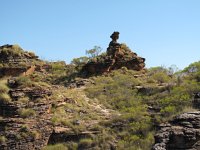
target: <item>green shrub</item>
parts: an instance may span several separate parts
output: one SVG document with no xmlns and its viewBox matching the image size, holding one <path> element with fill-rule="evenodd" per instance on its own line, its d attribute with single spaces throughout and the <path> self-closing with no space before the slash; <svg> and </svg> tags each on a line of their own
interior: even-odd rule
<svg viewBox="0 0 200 150">
<path fill-rule="evenodd" d="M 184 69 L 182 72 L 190 73 L 194 73 L 200 71 L 200 61 L 192 63 L 187 67 L 185 68 Z"/>
<path fill-rule="evenodd" d="M 19 98 L 18 101 L 20 103 L 26 103 L 30 100 L 29 99 L 28 97 L 21 97 L 23 98 Z"/>
<path fill-rule="evenodd" d="M 28 53 L 31 57 L 35 57 L 36 56 L 34 52 L 28 52 Z"/>
<path fill-rule="evenodd" d="M 20 141 L 22 138 L 23 137 L 19 134 L 15 134 L 14 137 L 16 141 Z"/>
<path fill-rule="evenodd" d="M 174 106 L 169 106 L 171 105 L 167 106 L 162 109 L 161 110 L 161 114 L 162 112 L 164 116 L 170 116 L 176 113 L 176 107 Z"/>
<path fill-rule="evenodd" d="M 40 138 L 41 136 L 41 135 L 38 131 L 34 130 L 30 132 L 31 138 L 32 136 L 35 140 Z"/>
<path fill-rule="evenodd" d="M 0 144 L 2 144 L 6 142 L 7 140 L 5 136 L 0 136 Z"/>
<path fill-rule="evenodd" d="M 18 86 L 23 87 L 28 87 L 32 86 L 33 82 L 34 81 L 30 81 L 32 80 L 28 77 L 26 76 L 21 76 L 17 78 L 16 81 L 18 85 Z"/>
<path fill-rule="evenodd" d="M 19 110 L 19 115 L 24 118 L 31 117 L 35 116 L 36 114 L 34 110 L 29 108 L 27 109 L 23 108 Z"/>
<path fill-rule="evenodd" d="M 81 139 L 79 142 L 79 148 L 81 149 L 82 147 L 82 149 L 91 147 L 93 142 L 92 139 L 87 139 L 89 138 L 85 139 Z"/>
<path fill-rule="evenodd" d="M 97 98 L 104 106 L 108 106 L 113 109 L 121 113 L 121 115 L 116 118 L 110 119 L 110 122 L 105 123 L 104 128 L 107 128 L 109 130 L 107 134 L 111 134 L 114 136 L 119 137 L 119 141 L 124 142 L 124 146 L 118 148 L 125 149 L 130 149 L 133 147 L 141 148 L 145 142 L 149 143 L 148 146 L 150 146 L 153 142 L 153 138 L 149 138 L 149 135 L 152 129 L 152 124 L 150 116 L 148 114 L 146 105 L 142 103 L 141 98 L 139 99 L 137 96 L 137 92 L 134 88 L 135 86 L 140 85 L 142 81 L 134 77 L 135 72 L 130 72 L 125 70 L 119 71 L 114 71 L 111 76 L 104 77 L 104 76 L 99 77 L 95 78 L 95 84 L 90 86 L 86 90 L 87 95 L 92 98 Z M 114 125 L 123 124 L 122 126 L 115 126 L 110 129 L 109 127 Z"/>
<path fill-rule="evenodd" d="M 0 83 L 0 93 L 8 93 L 9 89 L 5 84 Z"/>
<path fill-rule="evenodd" d="M 0 101 L 6 103 L 7 103 L 11 102 L 11 100 L 10 96 L 6 93 L 0 93 Z"/>
<path fill-rule="evenodd" d="M 66 66 L 65 62 L 55 62 L 53 63 L 52 64 L 52 68 L 53 74 L 56 74 L 61 75 L 65 74 Z"/>
<path fill-rule="evenodd" d="M 44 150 L 68 150 L 68 148 L 62 144 L 57 144 L 53 145 L 48 145 L 41 149 Z"/>
<path fill-rule="evenodd" d="M 166 73 L 162 72 L 159 72 L 155 73 L 153 76 L 152 74 L 152 78 L 158 82 L 159 83 L 165 83 L 169 81 L 170 79 L 170 78 Z"/>
<path fill-rule="evenodd" d="M 10 48 L 5 48 L 5 46 L 2 50 L 1 48 L 0 54 L 3 56 L 8 56 L 21 57 L 23 52 L 22 48 L 21 47 L 17 45 L 14 45 Z"/>
<path fill-rule="evenodd" d="M 9 89 L 7 85 L 6 86 L 7 80 L 1 80 L 0 83 L 0 101 L 5 102 L 3 103 L 7 103 L 11 101 L 11 99 L 9 95 L 8 94 Z"/>
<path fill-rule="evenodd" d="M 22 125 L 19 131 L 22 132 L 29 132 L 29 129 L 27 125 Z"/>
<path fill-rule="evenodd" d="M 77 150 L 78 148 L 78 144 L 74 142 L 71 141 L 67 143 L 67 146 L 69 150 Z"/>
<path fill-rule="evenodd" d="M 15 138 L 19 140 L 23 137 L 25 138 L 30 137 L 34 139 L 35 140 L 40 138 L 41 136 L 41 134 L 36 130 L 32 130 L 25 124 L 23 125 L 22 125 L 19 131 L 20 132 L 19 136 L 15 136 Z"/>
<path fill-rule="evenodd" d="M 5 143 L 7 140 L 5 136 L 0 136 L 0 144 Z"/>
</svg>

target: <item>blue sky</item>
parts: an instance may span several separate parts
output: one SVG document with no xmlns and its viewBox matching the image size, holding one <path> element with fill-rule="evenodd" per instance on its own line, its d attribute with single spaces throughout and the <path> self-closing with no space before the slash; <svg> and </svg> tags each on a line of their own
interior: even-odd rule
<svg viewBox="0 0 200 150">
<path fill-rule="evenodd" d="M 200 55 L 200 0 L 0 0 L 1 11 L 0 14 L 0 45 L 9 44 L 19 44 L 23 49 L 33 51 L 43 59 L 48 60 L 65 60 L 68 64 L 72 59 L 85 55 L 85 50 L 91 49 L 96 45 L 102 47 L 105 52 L 110 40 L 110 36 L 113 31 L 120 31 L 120 37 L 118 42 L 125 43 L 135 52 L 140 56 L 146 58 L 146 66 L 149 67 L 162 65 L 168 67 L 174 64 L 181 69 L 195 61 L 199 61 Z"/>
</svg>

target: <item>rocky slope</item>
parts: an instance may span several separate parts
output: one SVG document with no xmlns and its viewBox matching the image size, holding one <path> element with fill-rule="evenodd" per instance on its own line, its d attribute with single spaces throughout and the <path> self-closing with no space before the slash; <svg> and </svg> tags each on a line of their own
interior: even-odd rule
<svg viewBox="0 0 200 150">
<path fill-rule="evenodd" d="M 35 69 L 35 63 L 39 61 L 38 56 L 37 57 L 34 53 L 30 52 L 23 51 L 23 49 L 17 45 L 2 45 L 4 46 L 0 46 L 0 76 L 14 75 L 15 76 L 22 74 L 31 74 Z"/>
<path fill-rule="evenodd" d="M 26 150 L 32 150 L 34 149 L 39 150 L 48 145 L 53 144 L 66 142 L 77 144 L 81 139 L 90 138 L 95 135 L 102 135 L 102 129 L 98 129 L 99 122 L 109 119 L 120 114 L 113 110 L 109 109 L 95 101 L 91 100 L 85 95 L 83 86 L 89 83 L 93 84 L 92 80 L 83 79 L 75 80 L 64 87 L 60 85 L 54 85 L 50 83 L 52 78 L 59 74 L 55 68 L 61 63 L 46 63 L 37 59 L 38 57 L 33 54 L 29 57 L 29 52 L 25 52 L 18 46 L 6 45 L 0 47 L 0 65 L 1 74 L 0 85 L 0 149 L 5 150 L 9 149 Z M 79 144 L 79 149 L 87 149 L 88 146 Z M 115 144 L 111 142 L 107 144 L 108 150 Z M 35 66 L 35 68 L 30 71 L 31 66 Z"/>
<path fill-rule="evenodd" d="M 161 124 L 159 127 L 160 128 L 158 132 L 155 136 L 155 144 L 153 148 L 153 150 L 190 150 L 199 150 L 200 148 L 200 111 L 196 111 L 194 112 L 190 112 L 186 113 L 176 116 L 173 120 L 168 123 Z"/>
<path fill-rule="evenodd" d="M 82 69 L 81 71 L 72 65 L 66 65 L 65 62 L 46 62 L 41 60 L 34 54 L 23 50 L 19 46 L 13 45 L 0 46 L 0 149 L 4 150 L 11 149 L 24 150 L 28 149 L 45 150 L 51 149 L 49 145 L 61 143 L 64 149 L 74 150 L 95 149 L 93 150 L 106 149 L 111 150 L 120 149 L 147 150 L 151 149 L 154 141 L 154 132 L 159 123 L 167 121 L 173 114 L 183 112 L 184 108 L 191 106 L 191 99 L 196 91 L 194 105 L 198 109 L 199 103 L 198 83 L 190 78 L 195 76 L 189 76 L 177 79 L 175 75 L 170 74 L 166 68 L 159 67 L 148 70 L 144 68 L 145 64 L 145 59 L 138 56 L 133 52 L 124 44 L 117 43 L 118 33 L 113 32 L 112 39 L 106 53 L 91 59 Z M 180 149 L 199 149 L 199 132 L 200 112 L 196 111 L 179 115 L 171 121 L 160 124 L 158 131 L 155 137 L 155 144 L 152 148 L 156 150 L 165 149 L 173 150 Z"/>
<path fill-rule="evenodd" d="M 0 134 L 1 140 L 0 149 L 4 150 L 9 149 L 40 149 L 47 144 L 50 134 L 52 133 L 53 127 L 50 120 L 51 119 L 51 115 L 49 111 L 51 107 L 51 102 L 48 101 L 49 97 L 52 93 L 50 90 L 39 87 L 34 87 L 24 88 L 16 87 L 18 88 L 13 88 L 9 90 L 11 101 L 5 101 L 1 96 L 0 107 L 0 116 L 2 116 L 0 122 Z M 43 101 L 38 101 L 39 99 L 43 99 Z"/>
</svg>

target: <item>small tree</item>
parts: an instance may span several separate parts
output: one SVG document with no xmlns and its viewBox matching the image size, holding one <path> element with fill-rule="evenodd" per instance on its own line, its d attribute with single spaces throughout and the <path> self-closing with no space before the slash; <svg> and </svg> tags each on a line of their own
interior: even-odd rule
<svg viewBox="0 0 200 150">
<path fill-rule="evenodd" d="M 82 57 L 76 58 L 74 58 L 71 62 L 71 64 L 76 66 L 75 67 L 76 71 L 80 71 L 85 64 L 89 61 L 89 58 L 85 56 Z"/>
<path fill-rule="evenodd" d="M 176 65 L 171 65 L 168 69 L 168 75 L 172 76 L 173 75 L 177 72 L 178 72 L 179 69 L 178 68 Z"/>
<path fill-rule="evenodd" d="M 99 46 L 94 46 L 94 48 L 89 50 L 86 50 L 86 54 L 89 55 L 90 58 L 93 58 L 99 55 L 102 50 L 103 49 Z"/>
<path fill-rule="evenodd" d="M 77 66 L 85 64 L 88 62 L 89 58 L 85 56 L 77 58 L 75 58 L 71 61 L 71 65 L 72 64 Z"/>
</svg>

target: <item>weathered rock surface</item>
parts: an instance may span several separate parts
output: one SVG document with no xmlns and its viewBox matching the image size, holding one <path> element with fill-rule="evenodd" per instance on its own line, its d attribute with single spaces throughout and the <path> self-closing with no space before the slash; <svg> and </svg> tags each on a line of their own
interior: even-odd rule
<svg viewBox="0 0 200 150">
<path fill-rule="evenodd" d="M 14 99 L 18 99 L 18 98 L 27 96 L 31 98 L 39 98 L 39 97 L 41 98 L 47 96 L 45 95 L 50 96 L 52 93 L 50 89 L 38 88 L 38 87 L 36 88 L 23 88 L 10 90 L 10 92 L 9 92 L 11 97 Z"/>
<path fill-rule="evenodd" d="M 194 111 L 196 112 L 191 112 L 180 114 L 182 115 L 177 116 L 171 121 L 168 123 L 162 124 L 158 127 L 160 128 L 156 135 L 155 136 L 155 144 L 152 149 L 155 150 L 199 150 L 200 148 L 200 111 Z"/>
<path fill-rule="evenodd" d="M 0 77 L 3 76 L 17 76 L 23 74 L 29 74 L 33 72 L 35 70 L 34 61 L 38 61 L 38 56 L 31 52 L 27 52 L 17 45 L 2 45 L 4 46 L 0 46 Z"/>
<path fill-rule="evenodd" d="M 31 59 L 38 59 L 38 56 L 37 56 L 33 53 L 25 51 L 23 51 L 23 49 L 17 45 L 7 45 L 9 44 L 1 46 L 0 47 L 0 61 L 3 62 L 8 62 L 17 63 L 21 62 L 25 60 L 30 62 Z"/>
<path fill-rule="evenodd" d="M 88 79 L 76 79 L 70 82 L 71 83 L 66 84 L 66 87 L 71 88 L 79 88 L 84 86 L 90 83 L 90 84 L 94 84 L 94 82 L 92 80 Z"/>
<path fill-rule="evenodd" d="M 47 145 L 49 138 L 53 131 L 53 126 L 50 120 L 51 118 L 50 110 L 52 105 L 47 96 L 51 95 L 51 91 L 46 89 L 25 88 L 23 89 L 11 89 L 9 93 L 12 99 L 12 102 L 2 102 L 1 100 L 0 107 L 0 137 L 4 137 L 6 141 L 0 141 L 0 150 L 15 150 L 13 149 L 22 150 L 39 150 L 43 147 Z M 20 114 L 20 110 L 31 110 L 35 115 L 28 115 L 24 116 Z M 27 96 L 30 98 L 27 102 L 18 102 L 18 99 Z M 44 101 L 36 101 L 35 98 L 44 98 Z"/>
<path fill-rule="evenodd" d="M 0 76 L 12 76 L 5 85 L 9 87 L 5 94 L 10 98 L 6 101 L 0 101 L 0 150 L 39 150 L 48 145 L 49 144 L 54 144 L 62 142 L 74 142 L 78 143 L 81 139 L 87 138 L 91 138 L 95 135 L 102 135 L 101 129 L 98 129 L 98 123 L 103 120 L 108 120 L 114 113 L 95 102 L 90 101 L 86 96 L 81 94 L 82 87 L 89 83 L 93 85 L 93 81 L 88 79 L 74 79 L 67 87 L 72 88 L 77 88 L 78 93 L 74 93 L 83 98 L 83 104 L 81 97 L 80 102 L 73 98 L 73 92 L 69 95 L 67 90 L 77 90 L 75 89 L 68 89 L 63 86 L 57 85 L 53 85 L 50 83 L 45 84 L 44 80 L 42 80 L 52 69 L 52 65 L 34 61 L 39 61 L 36 56 L 28 52 L 23 51 L 19 46 L 7 45 L 1 47 L 0 48 Z M 114 149 L 115 144 L 108 142 L 106 149 Z M 85 149 L 92 148 L 84 144 L 79 145 L 78 149 Z M 92 110 L 94 114 L 102 119 L 96 119 L 96 116 L 90 118 L 89 112 Z M 61 113 L 65 116 L 58 117 Z M 23 77 L 20 75 L 27 75 L 27 77 Z M 56 113 L 57 110 L 62 112 Z"/>
<path fill-rule="evenodd" d="M 6 141 L 2 143 L 0 143 L 0 149 L 3 150 L 15 150 L 13 149 L 22 150 L 31 150 L 35 149 L 36 150 L 40 150 L 43 146 L 47 145 L 48 139 L 52 132 L 52 127 L 49 121 L 48 122 L 48 118 L 38 118 L 38 120 L 32 119 L 26 120 L 18 118 L 5 118 L 0 121 L 0 136 L 2 136 L 6 137 Z"/>
<path fill-rule="evenodd" d="M 24 119 L 17 116 L 7 117 L 0 120 L 0 134 L 1 138 L 2 136 L 6 138 L 6 142 L 0 143 L 0 149 L 3 150 L 9 150 L 13 149 L 24 150 L 32 150 L 34 149 L 39 150 L 43 147 L 47 145 L 49 138 L 52 133 L 53 129 L 52 124 L 51 125 L 49 114 L 43 112 L 42 115 L 40 110 L 43 108 L 39 105 L 37 108 L 40 108 L 35 112 L 39 114 L 37 114 L 37 119 L 35 118 Z M 34 106 L 35 110 L 36 110 L 36 106 Z"/>
<path fill-rule="evenodd" d="M 143 70 L 145 66 L 145 58 L 144 58 L 137 56 L 137 54 L 131 51 L 125 44 L 121 44 L 117 43 L 117 39 L 119 38 L 119 32 L 114 32 L 111 36 L 112 40 L 108 46 L 106 55 L 101 55 L 95 58 L 90 61 L 84 66 L 83 67 L 82 71 L 81 71 L 83 75 L 88 76 L 97 75 L 102 74 L 106 72 L 110 72 L 112 70 L 121 69 L 119 68 L 125 67 L 128 69 L 139 71 Z"/>
</svg>

